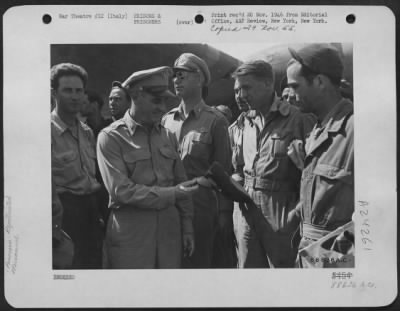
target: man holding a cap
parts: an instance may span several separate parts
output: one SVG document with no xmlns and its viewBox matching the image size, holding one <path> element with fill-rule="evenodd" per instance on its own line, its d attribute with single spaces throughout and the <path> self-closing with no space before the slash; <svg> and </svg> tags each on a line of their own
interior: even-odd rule
<svg viewBox="0 0 400 311">
<path fill-rule="evenodd" d="M 174 85 L 176 93 L 181 99 L 180 105 L 167 113 L 163 119 L 163 125 L 174 133 L 179 143 L 179 152 L 187 174 L 190 179 L 205 175 L 211 164 L 215 161 L 219 162 L 226 171 L 230 171 L 230 151 L 228 131 L 228 123 L 224 116 L 214 108 L 207 106 L 204 101 L 207 91 L 207 86 L 211 79 L 208 67 L 204 60 L 191 53 L 184 53 L 178 57 L 174 64 Z M 232 239 L 232 203 L 210 187 L 203 186 L 193 196 L 195 212 L 194 222 L 196 249 L 193 256 L 183 265 L 188 268 L 210 268 L 212 265 L 215 237 L 218 228 L 222 236 Z M 227 265 L 232 265 L 232 250 L 228 247 L 217 260 L 227 261 Z"/>
<path fill-rule="evenodd" d="M 298 199 L 301 170 L 295 163 L 288 153 L 288 147 L 296 141 L 304 142 L 314 123 L 314 117 L 303 114 L 295 107 L 277 97 L 274 86 L 274 75 L 272 67 L 269 63 L 261 60 L 244 62 L 232 75 L 235 80 L 234 89 L 237 100 L 249 105 L 250 109 L 243 118 L 242 133 L 242 143 L 237 146 L 240 150 L 236 150 L 236 154 L 242 154 L 244 182 L 244 187 L 265 218 L 266 235 L 261 235 L 255 229 L 245 207 L 235 213 L 235 230 L 238 243 L 239 268 L 285 268 L 294 267 L 297 250 L 293 247 L 291 242 L 294 232 L 287 222 L 289 211 L 295 208 Z"/>
<path fill-rule="evenodd" d="M 194 250 L 193 223 L 193 207 L 189 189 L 180 184 L 186 180 L 186 175 L 181 161 L 177 152 L 178 146 L 174 135 L 164 128 L 160 123 L 162 115 L 166 112 L 165 103 L 167 97 L 174 96 L 168 89 L 168 81 L 172 74 L 172 69 L 168 67 L 160 67 L 133 73 L 121 86 L 127 88 L 132 99 L 132 105 L 122 118 L 99 133 L 97 151 L 100 170 L 106 187 L 110 195 L 110 204 L 111 212 L 107 226 L 105 246 L 108 268 L 177 268 L 181 267 L 182 248 L 185 256 L 191 256 Z"/>
<path fill-rule="evenodd" d="M 305 150 L 304 171 L 303 169 L 299 204 L 291 215 L 293 223 L 301 222 L 301 234 L 302 238 L 299 247 L 299 254 L 301 249 L 320 239 L 337 228 L 351 221 L 354 210 L 354 145 L 353 122 L 353 105 L 351 101 L 342 97 L 340 90 L 340 84 L 343 72 L 343 64 L 337 49 L 330 44 L 311 44 L 297 51 L 289 49 L 293 58 L 289 61 L 287 69 L 288 84 L 294 91 L 301 101 L 299 106 L 302 111 L 314 113 L 317 117 L 318 121 L 306 143 Z M 300 257 L 298 263 L 302 266 Z"/>
<path fill-rule="evenodd" d="M 131 99 L 129 93 L 127 89 L 123 87 L 121 83 L 115 80 L 112 84 L 112 88 L 110 93 L 109 96 L 109 106 L 112 117 L 114 121 L 121 119 L 125 114 L 126 111 L 130 108 L 131 104 Z"/>
</svg>

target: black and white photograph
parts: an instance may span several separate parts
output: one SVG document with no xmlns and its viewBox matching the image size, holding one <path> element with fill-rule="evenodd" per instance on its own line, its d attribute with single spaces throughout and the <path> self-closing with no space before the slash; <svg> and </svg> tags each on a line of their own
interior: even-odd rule
<svg viewBox="0 0 400 311">
<path fill-rule="evenodd" d="M 394 17 L 384 6 L 374 11 L 375 27 L 365 21 L 373 15 L 370 7 L 293 6 L 158 6 L 32 6 L 14 8 L 5 15 L 4 124 L 5 168 L 4 240 L 5 254 L 5 297 L 15 307 L 216 307 L 364 306 L 387 305 L 397 296 L 396 275 L 390 271 L 396 264 L 395 122 L 396 118 Z M 23 131 L 15 132 L 11 120 L 18 118 L 26 125 Z M 46 289 L 53 294 L 49 300 L 39 294 Z M 26 25 L 17 24 L 15 17 L 26 17 Z M 34 80 L 23 73 L 28 69 L 36 74 Z M 30 53 L 22 58 L 16 57 L 29 47 Z M 379 50 L 379 62 L 372 56 Z M 71 299 L 64 299 L 67 290 Z"/>
<path fill-rule="evenodd" d="M 53 264 L 54 269 L 255 268 L 297 268 L 354 267 L 354 227 L 351 222 L 354 211 L 354 158 L 352 72 L 352 45 L 340 43 L 307 43 L 298 45 L 272 44 L 241 59 L 208 44 L 81 45 L 53 45 L 51 75 L 52 110 L 51 115 L 53 202 L 54 251 Z"/>
</svg>

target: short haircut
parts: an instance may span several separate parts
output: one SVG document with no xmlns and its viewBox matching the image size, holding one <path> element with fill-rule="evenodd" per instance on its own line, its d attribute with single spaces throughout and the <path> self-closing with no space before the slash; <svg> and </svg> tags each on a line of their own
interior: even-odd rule
<svg viewBox="0 0 400 311">
<path fill-rule="evenodd" d="M 104 101 L 102 97 L 97 93 L 93 91 L 89 90 L 86 92 L 88 99 L 88 100 L 91 104 L 93 102 L 97 102 L 99 106 L 100 110 L 104 105 Z"/>
<path fill-rule="evenodd" d="M 305 78 L 308 82 L 309 83 L 311 83 L 315 77 L 319 74 L 326 76 L 331 82 L 334 86 L 339 86 L 340 84 L 341 79 L 340 78 L 336 78 L 329 76 L 326 74 L 317 72 L 313 70 L 312 69 L 296 60 L 296 59 L 293 58 L 289 60 L 287 67 L 295 63 L 297 63 L 301 65 L 300 72 L 299 74 Z"/>
<path fill-rule="evenodd" d="M 254 61 L 249 61 L 244 63 L 237 68 L 232 74 L 232 78 L 236 79 L 239 76 L 252 75 L 258 79 L 266 82 L 269 84 L 274 84 L 274 72 L 272 66 L 268 63 L 262 60 L 256 60 Z"/>
<path fill-rule="evenodd" d="M 131 99 L 130 93 L 129 93 L 128 89 L 122 86 L 117 85 L 113 85 L 111 89 L 111 91 L 115 89 L 119 89 L 123 92 L 125 96 L 127 101 L 130 101 Z"/>
<path fill-rule="evenodd" d="M 84 88 L 85 88 L 87 83 L 88 77 L 86 70 L 82 67 L 78 65 L 70 63 L 62 63 L 54 65 L 51 69 L 51 88 L 56 90 L 58 88 L 59 84 L 59 79 L 64 76 L 77 76 L 82 80 Z"/>
</svg>

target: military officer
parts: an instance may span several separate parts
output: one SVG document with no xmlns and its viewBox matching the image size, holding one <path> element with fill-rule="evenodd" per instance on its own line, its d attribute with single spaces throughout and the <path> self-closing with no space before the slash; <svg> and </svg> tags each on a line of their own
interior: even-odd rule
<svg viewBox="0 0 400 311">
<path fill-rule="evenodd" d="M 228 123 L 224 116 L 214 108 L 207 106 L 204 101 L 204 97 L 207 92 L 207 86 L 211 79 L 208 67 L 204 60 L 191 53 L 184 53 L 178 57 L 174 64 L 174 85 L 176 93 L 181 99 L 180 105 L 167 113 L 163 119 L 163 125 L 174 133 L 179 143 L 179 152 L 189 179 L 204 175 L 211 164 L 217 160 L 228 172 L 230 169 L 230 150 L 228 132 Z M 214 244 L 217 231 L 228 240 L 227 245 L 232 238 L 232 203 L 220 194 L 207 187 L 200 187 L 200 190 L 193 197 L 195 212 L 194 223 L 196 246 L 194 254 L 190 260 L 185 262 L 185 267 L 192 268 L 209 268 L 213 265 L 214 249 Z M 220 249 L 219 260 L 224 261 L 222 265 L 233 266 L 232 256 L 233 242 L 225 249 Z"/>
<path fill-rule="evenodd" d="M 113 123 L 99 134 L 97 148 L 99 167 L 106 187 L 109 193 L 111 214 L 108 221 L 105 246 L 108 268 L 181 268 L 182 251 L 187 256 L 191 256 L 194 250 L 193 223 L 193 207 L 190 194 L 181 184 L 187 177 L 177 151 L 178 147 L 175 136 L 160 124 L 161 117 L 166 112 L 165 103 L 167 97 L 174 96 L 168 89 L 168 81 L 172 75 L 172 69 L 168 67 L 159 67 L 133 73 L 121 86 L 128 88 L 132 103 L 130 109 L 126 112 L 123 118 Z"/>
<path fill-rule="evenodd" d="M 294 231 L 286 225 L 289 211 L 295 208 L 298 198 L 300 178 L 300 170 L 287 154 L 289 145 L 294 141 L 304 141 L 313 125 L 313 118 L 302 114 L 294 107 L 278 98 L 274 89 L 274 74 L 270 64 L 260 60 L 246 62 L 238 67 L 232 76 L 235 80 L 234 89 L 237 100 L 249 105 L 250 109 L 242 119 L 242 143 L 236 146 L 235 154 L 241 156 L 240 163 L 243 168 L 244 186 L 258 208 L 262 213 L 260 217 L 264 217 L 268 235 L 258 236 L 245 208 L 241 209 L 235 216 L 235 230 L 238 243 L 239 263 L 239 268 L 256 268 L 269 267 L 273 268 L 294 267 L 296 251 L 290 244 Z"/>
<path fill-rule="evenodd" d="M 300 99 L 300 109 L 305 112 L 311 112 L 315 114 L 318 120 L 305 146 L 305 155 L 300 194 L 300 201 L 296 209 L 291 212 L 291 223 L 301 222 L 301 239 L 299 247 L 299 251 L 314 242 L 341 226 L 350 222 L 354 211 L 354 132 L 353 103 L 348 99 L 343 98 L 340 87 L 343 71 L 343 64 L 337 49 L 329 44 L 311 44 L 297 51 L 290 49 L 292 57 L 287 68 L 288 84 Z M 302 266 L 301 257 L 298 263 Z"/>
</svg>

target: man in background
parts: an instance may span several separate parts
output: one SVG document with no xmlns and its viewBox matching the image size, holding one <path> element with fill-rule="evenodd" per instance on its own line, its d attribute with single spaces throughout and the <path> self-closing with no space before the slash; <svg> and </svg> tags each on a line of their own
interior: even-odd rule
<svg viewBox="0 0 400 311">
<path fill-rule="evenodd" d="M 96 138 L 101 129 L 102 129 L 109 125 L 113 121 L 110 119 L 105 119 L 102 114 L 102 109 L 104 105 L 104 102 L 100 95 L 92 91 L 86 91 L 86 93 L 81 112 L 82 117 L 86 117 L 86 123 L 92 130 Z"/>
<path fill-rule="evenodd" d="M 109 107 L 112 117 L 113 121 L 119 120 L 120 119 L 125 115 L 126 111 L 130 108 L 131 104 L 131 98 L 127 89 L 123 87 L 121 83 L 117 81 L 112 82 L 112 87 L 109 96 Z"/>
</svg>

